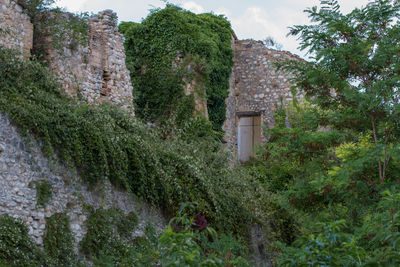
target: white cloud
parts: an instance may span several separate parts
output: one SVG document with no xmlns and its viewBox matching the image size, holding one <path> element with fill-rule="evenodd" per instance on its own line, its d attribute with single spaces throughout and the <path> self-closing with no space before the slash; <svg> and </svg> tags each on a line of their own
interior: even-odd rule
<svg viewBox="0 0 400 267">
<path fill-rule="evenodd" d="M 67 8 L 69 11 L 74 12 L 80 12 L 84 11 L 82 8 L 83 1 L 81 0 L 58 0 L 56 3 L 57 6 L 63 8 Z"/>
<path fill-rule="evenodd" d="M 202 6 L 193 1 L 188 1 L 190 2 L 184 2 L 182 5 L 183 8 L 197 14 L 202 13 L 204 13 L 205 10 L 204 9 Z"/>
<path fill-rule="evenodd" d="M 190 0 L 171 0 L 169 1 L 178 5 L 195 13 L 200 13 L 212 11 L 216 14 L 222 14 L 226 16 L 231 23 L 234 31 L 240 39 L 245 39 L 249 38 L 260 40 L 270 36 L 283 45 L 283 49 L 302 55 L 304 54 L 296 49 L 299 45 L 295 38 L 286 36 L 289 30 L 288 26 L 307 24 L 310 22 L 303 10 L 316 5 L 319 6 L 320 0 L 283 0 L 275 1 L 271 0 L 255 1 L 249 1 L 258 4 L 246 6 L 242 0 L 222 0 L 218 1 Z M 148 15 L 149 9 L 156 7 L 164 7 L 166 3 L 161 0 L 58 0 L 57 5 L 62 7 L 65 6 L 71 11 L 87 11 L 96 13 L 101 10 L 108 9 L 113 9 L 118 15 L 120 21 L 134 21 L 138 22 Z M 347 13 L 356 7 L 364 6 L 370 1 L 366 0 L 338 0 L 341 7 L 342 12 Z"/>
<path fill-rule="evenodd" d="M 262 40 L 269 36 L 273 37 L 277 42 L 284 44 L 284 48 L 286 47 L 285 42 L 285 25 L 284 21 L 275 20 L 271 14 L 265 9 L 259 6 L 251 6 L 246 9 L 240 16 L 236 17 L 227 17 L 231 22 L 233 28 L 235 32 L 239 39 L 251 39 Z"/>
<path fill-rule="evenodd" d="M 215 8 L 214 13 L 217 15 L 223 15 L 227 17 L 231 17 L 231 13 L 232 14 L 230 10 L 224 7 L 220 7 L 216 9 Z"/>
</svg>

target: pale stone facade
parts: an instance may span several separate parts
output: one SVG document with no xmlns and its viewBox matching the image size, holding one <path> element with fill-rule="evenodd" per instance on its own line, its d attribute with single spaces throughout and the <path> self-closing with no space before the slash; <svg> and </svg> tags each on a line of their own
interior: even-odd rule
<svg viewBox="0 0 400 267">
<path fill-rule="evenodd" d="M 28 16 L 24 11 L 23 7 L 14 0 L 0 0 L 0 47 L 4 47 L 10 49 L 14 49 L 20 52 L 24 58 L 29 58 L 31 51 L 33 39 L 33 26 Z"/>
<path fill-rule="evenodd" d="M 266 48 L 261 41 L 249 40 L 242 40 L 232 39 L 232 46 L 235 52 L 234 65 L 230 81 L 229 97 L 226 100 L 227 107 L 226 114 L 226 120 L 223 127 L 226 134 L 225 139 L 233 151 L 237 152 L 240 145 L 240 139 L 245 142 L 241 147 L 256 145 L 266 140 L 265 134 L 256 131 L 262 131 L 262 125 L 268 128 L 273 127 L 274 121 L 273 117 L 277 106 L 293 100 L 291 89 L 292 85 L 290 82 L 291 74 L 283 71 L 277 71 L 273 63 L 283 60 L 301 60 L 299 57 L 288 52 Z M 254 117 L 252 125 L 243 125 L 250 127 L 244 128 L 242 136 L 239 136 L 239 124 L 244 123 L 246 124 L 249 117 Z M 253 137 L 245 138 L 248 133 L 253 135 Z M 301 99 L 302 95 L 296 95 L 296 98 Z M 243 118 L 243 122 L 239 121 Z"/>
<path fill-rule="evenodd" d="M 118 32 L 117 21 L 117 14 L 110 10 L 106 10 L 89 18 L 88 22 L 89 30 L 87 37 L 88 41 L 87 45 L 83 45 L 65 34 L 64 43 L 61 45 L 62 49 L 58 49 L 53 46 L 51 36 L 47 37 L 42 45 L 46 54 L 45 58 L 48 63 L 50 69 L 59 79 L 66 94 L 82 98 L 89 103 L 95 103 L 108 102 L 122 106 L 128 109 L 133 113 L 133 98 L 132 93 L 133 89 L 130 78 L 129 72 L 125 64 L 125 52 L 123 44 L 124 40 L 122 35 Z M 61 19 L 67 21 L 74 15 L 69 13 L 64 13 Z"/>
</svg>

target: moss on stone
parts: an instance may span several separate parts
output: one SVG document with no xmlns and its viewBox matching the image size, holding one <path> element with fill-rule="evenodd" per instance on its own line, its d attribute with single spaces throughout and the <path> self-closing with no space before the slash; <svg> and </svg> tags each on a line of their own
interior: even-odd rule
<svg viewBox="0 0 400 267">
<path fill-rule="evenodd" d="M 74 239 L 71 232 L 69 216 L 64 213 L 54 213 L 51 217 L 47 219 L 46 224 L 45 232 L 43 240 L 45 250 L 49 256 L 53 258 L 59 266 L 73 266 L 76 260 L 76 256 L 73 247 Z"/>
<path fill-rule="evenodd" d="M 37 200 L 37 206 L 43 206 L 44 208 L 51 198 L 52 194 L 52 188 L 50 184 L 46 181 L 36 181 L 35 184 Z"/>
</svg>

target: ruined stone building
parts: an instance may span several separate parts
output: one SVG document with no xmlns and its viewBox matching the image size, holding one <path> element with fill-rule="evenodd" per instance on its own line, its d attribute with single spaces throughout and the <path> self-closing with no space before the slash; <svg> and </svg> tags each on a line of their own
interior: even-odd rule
<svg viewBox="0 0 400 267">
<path fill-rule="evenodd" d="M 268 128 L 273 127 L 274 121 L 273 117 L 277 106 L 293 100 L 293 96 L 291 92 L 292 85 L 289 81 L 292 75 L 281 71 L 277 71 L 273 63 L 283 60 L 300 60 L 299 57 L 288 52 L 266 48 L 261 41 L 247 40 L 241 40 L 233 39 L 232 44 L 235 53 L 234 62 L 230 83 L 229 96 L 226 101 L 227 106 L 226 115 L 226 120 L 223 127 L 226 134 L 224 138 L 233 151 L 237 153 L 238 159 L 243 162 L 248 160 L 254 153 L 254 148 L 266 140 L 265 134 L 262 129 L 264 126 Z M 296 96 L 298 99 L 302 96 Z"/>
<path fill-rule="evenodd" d="M 117 14 L 110 10 L 105 10 L 96 15 L 90 17 L 88 21 L 88 32 L 86 37 L 87 41 L 84 45 L 77 40 L 75 40 L 67 33 L 62 43 L 58 45 L 61 49 L 54 46 L 51 35 L 47 36 L 46 41 L 40 43 L 44 51 L 46 60 L 50 69 L 59 77 L 63 89 L 67 95 L 81 97 L 89 103 L 100 103 L 105 101 L 122 106 L 133 111 L 132 85 L 129 72 L 125 64 L 125 52 L 123 44 L 124 40 L 122 35 L 118 31 L 117 22 Z M 60 25 L 66 25 L 70 21 L 74 19 L 74 15 L 69 13 L 64 13 L 58 18 L 64 22 Z"/>
<path fill-rule="evenodd" d="M 72 37 L 71 30 L 61 28 L 66 26 L 68 22 L 76 18 L 72 13 L 64 12 L 58 15 L 59 23 L 53 24 L 49 23 L 47 28 L 35 29 L 24 9 L 22 0 L 0 0 L 0 47 L 14 49 L 20 52 L 24 58 L 29 58 L 31 49 L 42 49 L 46 61 L 50 70 L 59 81 L 64 92 L 71 96 L 77 97 L 89 103 L 109 102 L 123 107 L 133 112 L 132 86 L 129 72 L 125 64 L 125 52 L 123 44 L 124 40 L 117 27 L 117 14 L 110 10 L 103 11 L 96 15 L 92 16 L 88 19 L 88 30 L 85 44 L 78 42 Z M 46 37 L 34 41 L 34 35 L 41 31 L 49 31 L 40 34 Z M 62 43 L 56 45 L 53 36 L 58 34 Z M 55 14 L 47 14 L 49 20 Z"/>
<path fill-rule="evenodd" d="M 149 220 L 156 223 L 160 228 L 165 227 L 166 223 L 160 214 L 152 210 L 145 211 L 146 205 L 137 201 L 129 194 L 115 190 L 110 183 L 96 191 L 102 192 L 103 197 L 90 190 L 80 182 L 78 171 L 55 166 L 53 160 L 48 160 L 40 149 L 40 144 L 35 142 L 27 146 L 27 139 L 19 133 L 18 129 L 4 113 L 0 112 L 0 214 L 7 213 L 26 222 L 29 228 L 29 233 L 38 245 L 43 245 L 46 220 L 55 213 L 67 212 L 71 220 L 71 230 L 77 242 L 81 240 L 85 233 L 86 214 L 83 205 L 117 207 L 127 213 L 137 209 L 142 215 L 140 226 L 145 228 L 145 221 Z M 117 31 L 117 17 L 114 12 L 107 10 L 89 18 L 86 43 L 78 43 L 67 33 L 63 36 L 61 45 L 55 47 L 51 34 L 44 33 L 45 38 L 35 43 L 43 48 L 44 58 L 53 74 L 58 78 L 63 91 L 69 95 L 91 103 L 108 102 L 119 105 L 133 112 L 132 86 L 129 73 L 125 64 L 125 54 L 122 35 Z M 272 63 L 284 59 L 300 59 L 290 53 L 266 48 L 261 42 L 250 40 L 232 40 L 232 46 L 235 52 L 234 65 L 231 76 L 225 123 L 226 141 L 233 150 L 237 152 L 239 160 L 246 161 L 253 155 L 255 146 L 266 140 L 261 126 L 272 127 L 275 108 L 282 102 L 293 100 L 290 91 L 289 74 L 276 71 Z M 17 50 L 25 58 L 29 58 L 34 44 L 34 27 L 24 9 L 19 3 L 24 0 L 0 0 L 0 46 Z M 45 208 L 36 206 L 37 193 L 33 186 L 35 182 L 41 181 L 45 176 L 54 189 L 51 202 Z M 196 92 L 196 79 L 185 81 L 185 94 L 194 94 L 196 102 L 196 112 L 203 114 L 207 117 L 207 102 L 205 97 Z M 62 12 L 60 20 L 67 23 L 74 18 L 72 14 Z M 257 250 L 263 242 L 261 238 L 252 244 Z M 256 228 L 253 235 L 261 236 Z M 190 63 L 187 68 L 195 68 Z M 68 184 L 63 180 L 68 177 Z"/>
<path fill-rule="evenodd" d="M 144 228 L 147 221 L 151 221 L 160 228 L 164 228 L 166 224 L 161 214 L 144 203 L 138 200 L 130 194 L 116 189 L 106 180 L 94 190 L 89 190 L 86 184 L 82 183 L 77 170 L 72 168 L 67 168 L 55 159 L 50 159 L 42 152 L 40 143 L 21 134 L 18 128 L 7 115 L 0 111 L 0 215 L 7 214 L 15 218 L 19 218 L 27 224 L 30 235 L 38 246 L 43 246 L 43 238 L 45 231 L 46 220 L 56 213 L 67 213 L 70 219 L 71 230 L 74 237 L 76 247 L 86 232 L 85 222 L 88 216 L 83 206 L 89 206 L 109 208 L 118 208 L 126 213 L 140 211 L 140 223 Z M 74 40 L 70 39 L 68 35 L 64 36 L 61 48 L 54 47 L 51 38 L 46 38 L 42 44 L 45 49 L 46 57 L 49 69 L 59 81 L 62 88 L 67 94 L 81 98 L 89 103 L 97 103 L 105 101 L 125 107 L 133 112 L 132 101 L 132 87 L 129 73 L 125 65 L 125 55 L 122 35 L 117 32 L 117 19 L 115 13 L 108 10 L 91 17 L 88 22 L 89 29 L 87 41 L 87 45 L 72 45 Z M 28 60 L 33 44 L 34 27 L 24 9 L 19 3 L 23 0 L 0 0 L 0 46 L 18 51 Z M 52 186 L 52 196 L 45 208 L 37 205 L 38 194 L 34 184 L 45 180 Z M 71 19 L 71 14 L 65 13 L 61 16 L 66 20 Z"/>
</svg>

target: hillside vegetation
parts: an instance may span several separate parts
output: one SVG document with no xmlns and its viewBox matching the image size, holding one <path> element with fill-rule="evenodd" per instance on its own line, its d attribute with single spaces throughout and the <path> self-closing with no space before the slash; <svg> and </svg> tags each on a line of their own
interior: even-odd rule
<svg viewBox="0 0 400 267">
<path fill-rule="evenodd" d="M 303 103 L 277 103 L 274 128 L 266 130 L 268 141 L 259 151 L 258 155 L 244 166 L 236 166 L 233 157 L 220 142 L 220 125 L 225 108 L 220 102 L 225 96 L 232 60 L 229 23 L 223 18 L 209 14 L 196 15 L 170 5 L 162 10 L 154 10 L 141 24 L 121 23 L 120 28 L 127 38 L 127 63 L 132 72 L 133 82 L 139 93 L 136 97 L 139 118 L 134 118 L 125 110 L 106 104 L 91 106 L 63 95 L 56 81 L 39 61 L 21 61 L 14 52 L 0 48 L 0 111 L 6 113 L 27 136 L 36 138 L 43 143 L 43 151 L 50 157 L 56 156 L 71 167 L 77 168 L 83 181 L 91 186 L 108 178 L 111 183 L 162 209 L 170 220 L 169 226 L 159 236 L 149 225 L 143 237 L 132 239 L 132 230 L 137 224 L 136 213 L 124 214 L 119 209 L 88 209 L 87 234 L 79 245 L 80 252 L 96 266 L 255 266 L 250 257 L 250 225 L 261 225 L 269 243 L 264 245 L 276 266 L 399 266 L 400 260 L 400 5 L 395 0 L 376 0 L 346 15 L 342 14 L 336 0 L 323 0 L 320 6 L 306 10 L 313 24 L 292 27 L 291 34 L 299 37 L 302 48 L 309 51 L 311 59 L 307 61 L 289 61 L 276 66 L 294 73 L 293 86 L 307 95 Z M 0 266 L 85 266 L 73 250 L 69 219 L 65 214 L 54 214 L 47 222 L 43 250 L 35 246 L 24 223 L 5 215 L 0 217 Z M 193 118 L 193 98 L 183 95 L 183 80 L 196 74 L 174 65 L 178 50 L 186 61 L 195 61 L 208 97 L 211 122 L 201 117 Z M 151 128 L 141 120 L 154 120 L 160 117 L 165 122 Z"/>
<path fill-rule="evenodd" d="M 55 152 L 62 161 L 78 169 L 83 181 L 89 184 L 96 184 L 108 179 L 115 185 L 133 193 L 150 203 L 163 209 L 170 217 L 183 216 L 193 219 L 196 214 L 205 218 L 208 225 L 232 238 L 231 233 L 244 238 L 248 237 L 248 225 L 253 222 L 264 222 L 267 214 L 261 209 L 268 200 L 266 193 L 257 181 L 247 174 L 246 170 L 233 167 L 229 161 L 230 157 L 216 137 L 209 122 L 201 118 L 187 120 L 183 128 L 175 129 L 175 135 L 166 139 L 159 130 L 151 128 L 133 117 L 126 111 L 107 104 L 92 106 L 79 102 L 62 94 L 56 82 L 39 62 L 19 60 L 12 51 L 0 49 L 0 85 L 1 91 L 0 110 L 10 116 L 25 134 L 32 135 L 43 142 L 43 150 L 51 158 Z M 186 202 L 193 203 L 194 207 L 184 214 L 178 212 L 181 204 Z M 191 228 L 187 228 L 188 234 L 191 235 Z"/>
</svg>

